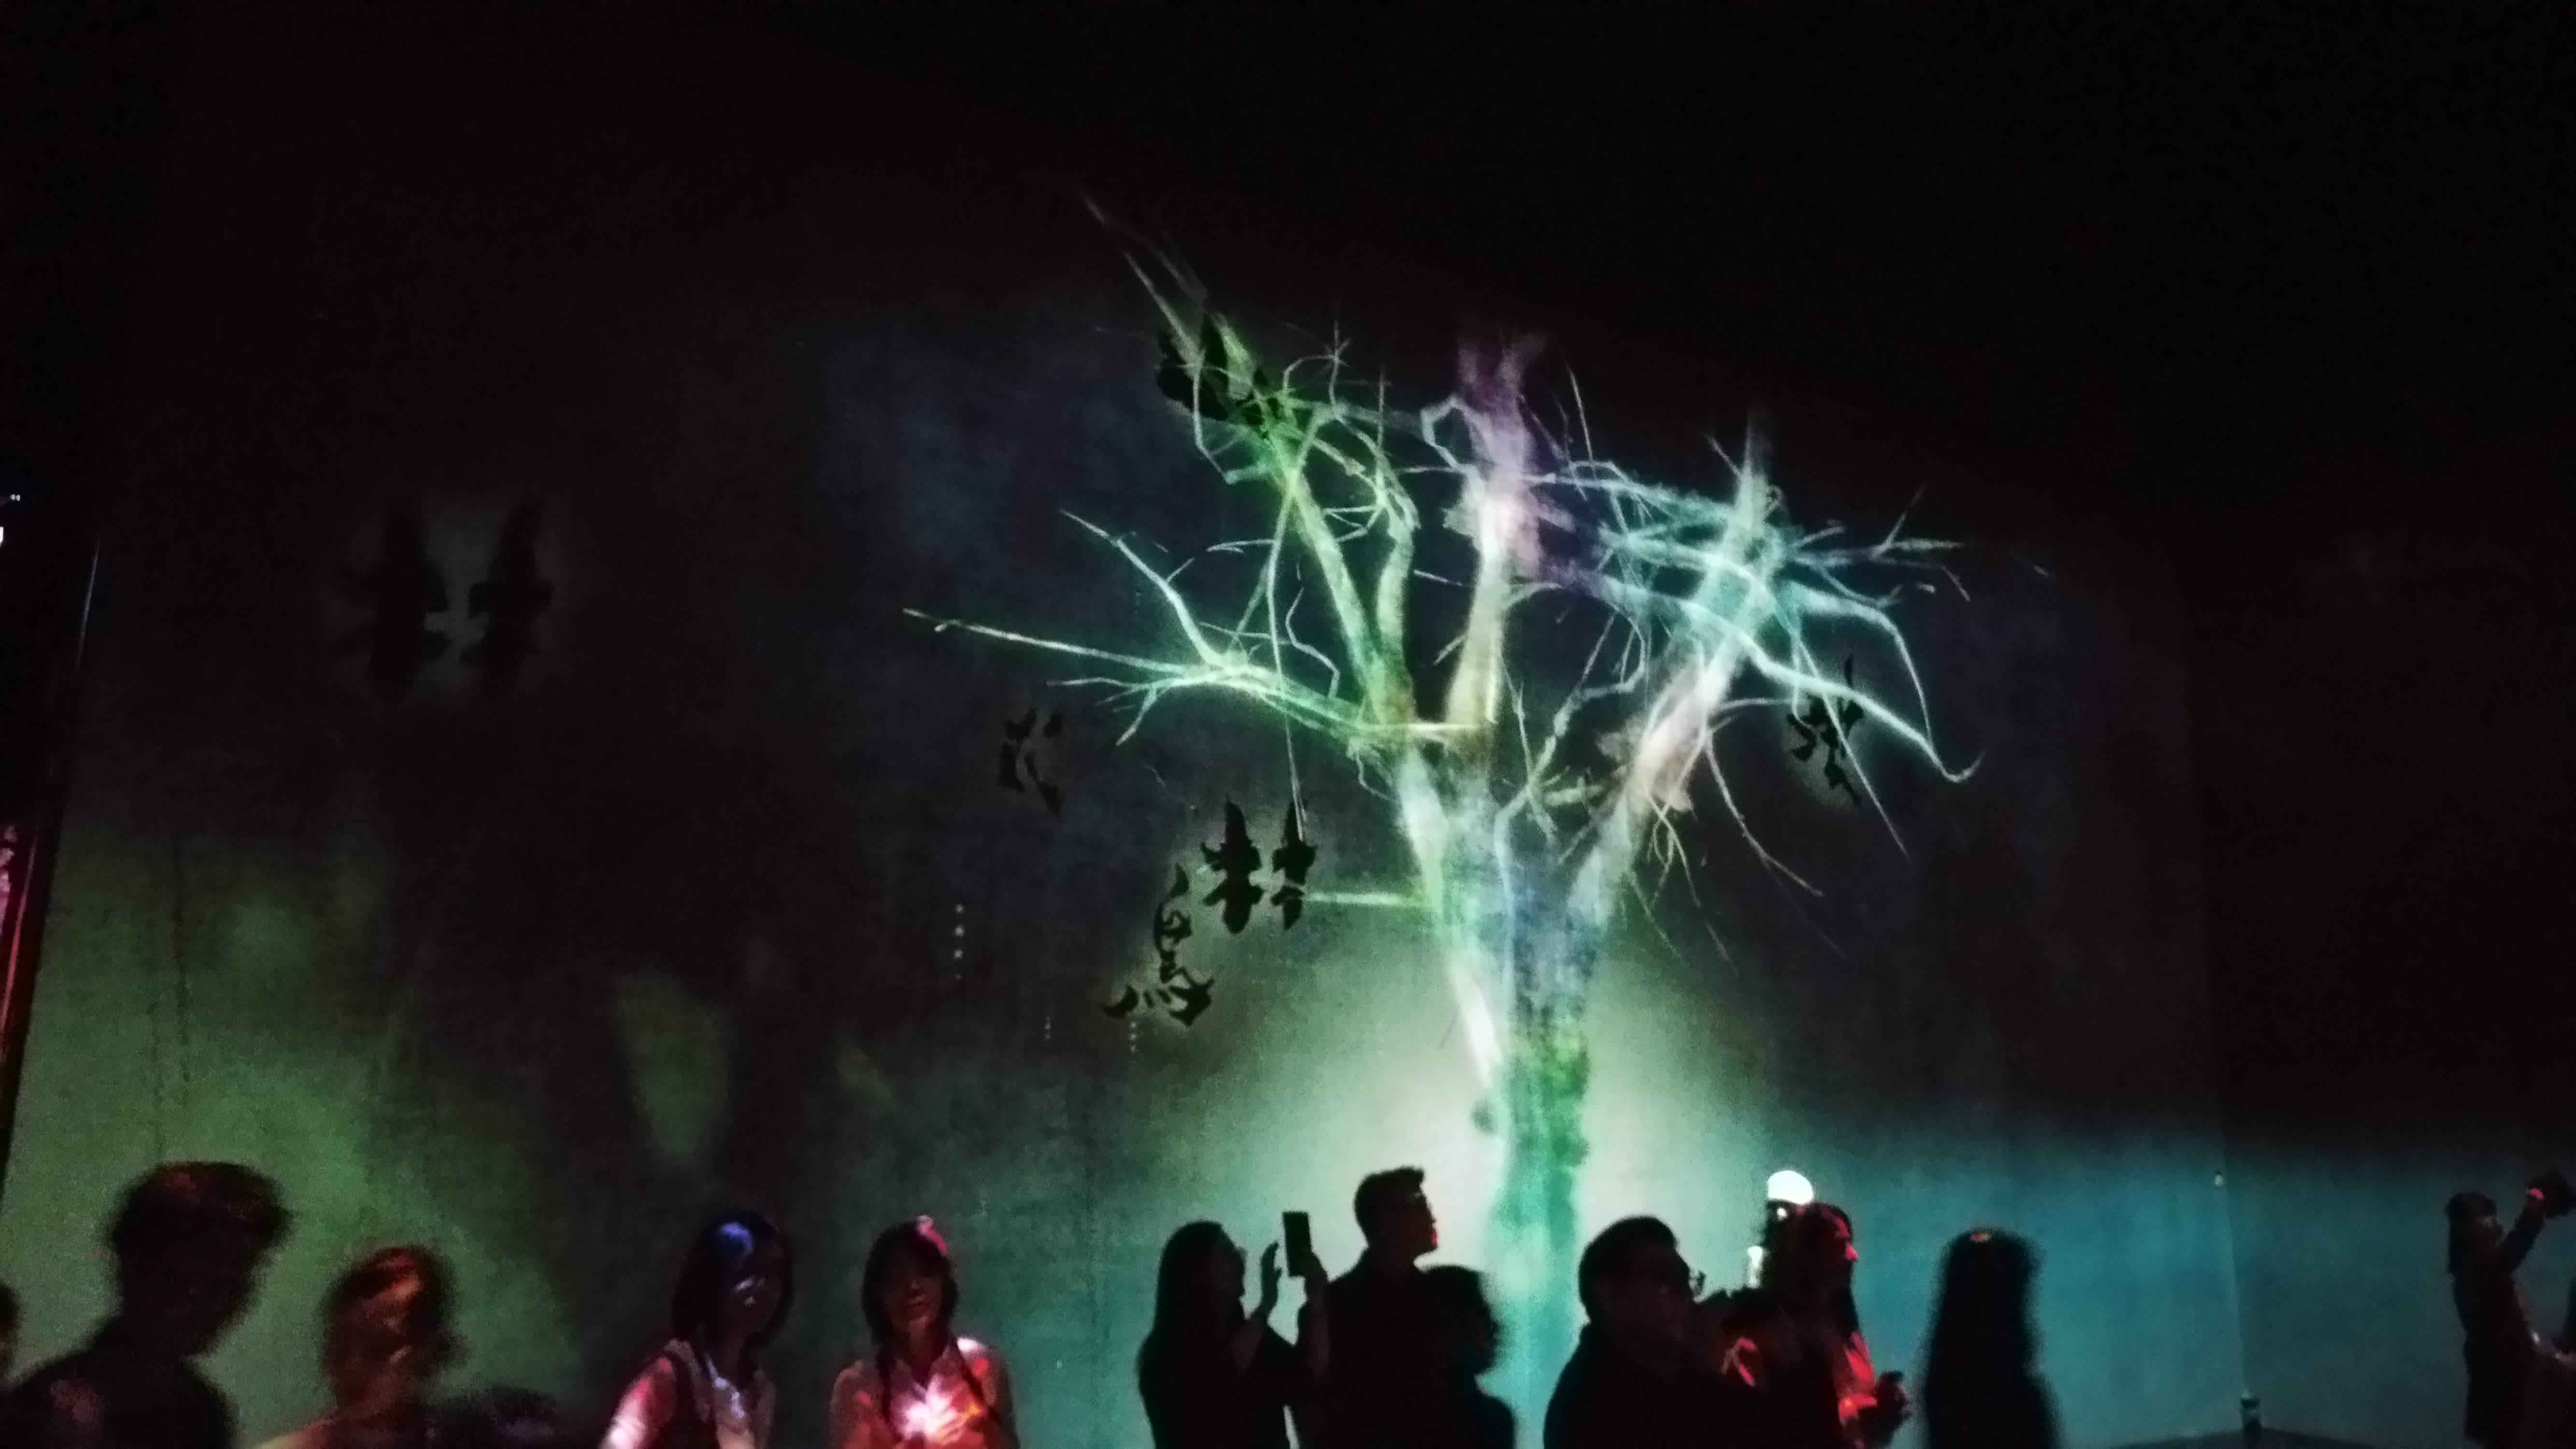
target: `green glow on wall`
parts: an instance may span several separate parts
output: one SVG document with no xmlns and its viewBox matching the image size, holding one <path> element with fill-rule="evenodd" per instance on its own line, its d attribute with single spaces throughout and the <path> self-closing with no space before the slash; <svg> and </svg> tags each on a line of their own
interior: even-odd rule
<svg viewBox="0 0 2576 1449">
<path fill-rule="evenodd" d="M 1765 845 L 1737 803 L 1717 744 L 1731 722 L 1768 728 L 1815 705 L 1874 732 L 1954 782 L 1967 777 L 1935 744 L 1925 692 L 1894 610 L 1908 597 L 1940 587 L 1947 544 L 1890 531 L 1873 542 L 1789 522 L 1757 434 L 1726 465 L 1730 492 L 1721 498 L 1642 478 L 1594 454 L 1579 403 L 1563 438 L 1542 429 L 1524 397 L 1537 339 L 1463 343 L 1454 391 L 1431 407 L 1404 411 L 1350 369 L 1342 341 L 1269 372 L 1237 322 L 1204 306 L 1205 289 L 1175 260 L 1132 237 L 1129 260 L 1162 325 L 1164 393 L 1184 408 L 1197 450 L 1225 486 L 1260 488 L 1276 505 L 1268 535 L 1201 547 L 1167 570 L 1109 528 L 1073 519 L 1141 578 L 1163 619 L 1164 641 L 1126 650 L 916 612 L 931 623 L 1081 661 L 1091 671 L 1060 682 L 1102 689 L 1129 709 L 1128 738 L 1160 702 L 1188 690 L 1231 694 L 1341 749 L 1393 811 L 1414 871 L 1409 885 L 1344 898 L 1407 901 L 1433 920 L 1447 984 L 1486 1095 L 1476 1115 L 1506 1146 L 1488 1265 L 1508 1306 L 1515 1361 L 1527 1376 L 1551 1374 L 1571 1344 L 1576 1174 L 1587 1153 L 1583 1117 L 1592 1077 L 1584 1014 L 1603 945 L 1625 898 L 1640 898 L 1683 861 L 1683 818 L 1712 803 L 1758 863 L 1804 891 L 1817 889 Z M 1440 580 L 1418 565 L 1426 515 L 1466 539 L 1473 576 Z M 1417 636 L 1427 589 L 1465 589 L 1463 622 L 1437 644 Z M 1253 564 L 1240 598 L 1200 584 L 1227 557 Z M 1860 758 L 1846 757 L 1851 791 L 1895 829 Z M 1846 648 L 1874 655 L 1858 674 L 1832 652 Z M 1895 691 L 1863 688 L 1861 677 L 1894 677 Z"/>
</svg>

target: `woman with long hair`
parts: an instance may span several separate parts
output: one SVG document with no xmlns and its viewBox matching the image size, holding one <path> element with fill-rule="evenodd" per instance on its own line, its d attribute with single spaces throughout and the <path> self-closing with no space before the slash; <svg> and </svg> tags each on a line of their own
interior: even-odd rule
<svg viewBox="0 0 2576 1449">
<path fill-rule="evenodd" d="M 428 1396 L 437 1374 L 455 1357 L 459 1343 L 453 1330 L 449 1273 L 436 1254 L 423 1247 L 400 1246 L 369 1253 L 336 1281 L 323 1300 L 322 1364 L 333 1402 L 329 1415 L 270 1444 L 266 1449 L 422 1449 L 438 1438 Z"/>
<path fill-rule="evenodd" d="M 1778 1222 L 1775 1247 L 1764 1256 L 1758 1287 L 1740 1298 L 1726 1317 L 1732 1337 L 1723 1360 L 1724 1374 L 1756 1391 L 1759 1413 L 1772 1440 L 1795 1449 L 1884 1449 L 1911 1410 L 1900 1375 L 1876 1373 L 1857 1319 L 1851 1284 L 1858 1255 L 1848 1214 L 1828 1203 L 1814 1203 L 1795 1208 Z"/>
<path fill-rule="evenodd" d="M 1927 1449 L 2057 1449 L 2055 1416 L 2046 1387 L 2037 1375 L 2028 1304 L 2037 1258 L 2027 1243 L 2007 1233 L 1978 1229 L 1952 1241 L 1945 1256 L 1940 1295 L 1931 1330 L 1922 1392 Z"/>
<path fill-rule="evenodd" d="M 1138 1353 L 1138 1383 L 1156 1449 L 1287 1449 L 1286 1414 L 1302 1414 L 1327 1368 L 1326 1279 L 1320 1263 L 1306 1263 L 1296 1348 L 1269 1327 L 1282 1276 L 1275 1242 L 1262 1252 L 1259 1302 L 1248 1313 L 1243 1305 L 1248 1260 L 1219 1224 L 1201 1220 L 1182 1227 L 1165 1243 L 1158 1270 L 1153 1324 Z"/>
<path fill-rule="evenodd" d="M 709 1222 L 693 1242 L 672 1295 L 669 1340 L 623 1393 L 601 1449 L 767 1449 L 775 1404 L 774 1386 L 758 1361 L 761 1351 L 784 1323 L 793 1297 L 792 1248 L 785 1234 L 761 1214 L 743 1210 Z"/>
<path fill-rule="evenodd" d="M 833 1384 L 829 1403 L 829 1449 L 1019 1449 L 1020 1442 L 1007 1372 L 999 1355 L 984 1343 L 957 1335 L 953 1323 L 961 1294 L 948 1246 L 927 1217 L 887 1228 L 871 1247 L 862 1276 L 862 1309 L 871 1332 L 874 1350 L 843 1369 Z"/>
</svg>

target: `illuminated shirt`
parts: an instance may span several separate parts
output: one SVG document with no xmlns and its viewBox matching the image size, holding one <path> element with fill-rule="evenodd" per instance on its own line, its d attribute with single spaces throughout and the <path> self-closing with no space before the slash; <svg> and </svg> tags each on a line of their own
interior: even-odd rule
<svg viewBox="0 0 2576 1449">
<path fill-rule="evenodd" d="M 632 1382 L 622 1397 L 600 1449 L 690 1449 L 697 1445 L 718 1449 L 767 1449 L 774 1408 L 775 1392 L 766 1374 L 755 1370 L 748 1395 L 711 1369 L 689 1345 L 675 1340 Z"/>
<path fill-rule="evenodd" d="M 839 1374 L 831 1391 L 829 1449 L 1019 1449 L 1008 1378 L 998 1354 L 977 1341 L 958 1337 L 933 1363 L 927 1376 L 918 1376 L 896 1356 L 879 1353 L 861 1358 Z"/>
</svg>

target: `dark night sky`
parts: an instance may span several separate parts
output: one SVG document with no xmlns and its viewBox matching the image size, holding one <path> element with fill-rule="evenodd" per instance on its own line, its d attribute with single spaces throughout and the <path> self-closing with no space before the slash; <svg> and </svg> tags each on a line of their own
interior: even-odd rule
<svg viewBox="0 0 2576 1449">
<path fill-rule="evenodd" d="M 1113 149 L 1180 169 L 1204 185 L 1316 216 L 1455 269 L 1818 380 L 1832 391 L 2031 448 L 2129 449 L 2158 495 L 2170 460 L 2278 457 L 2366 427 L 2379 450 L 2428 449 L 2527 417 L 2566 382 L 2576 151 L 2565 103 L 2576 58 L 2565 13 L 2548 7 L 2182 7 L 1856 7 L 1828 20 L 1761 6 L 1683 27 L 1668 12 L 1464 14 L 1449 7 L 1392 7 L 1392 18 L 1333 25 L 1295 7 L 1116 8 L 991 27 L 977 43 L 913 44 L 811 10 L 781 25 L 987 105 L 1071 126 Z"/>
</svg>

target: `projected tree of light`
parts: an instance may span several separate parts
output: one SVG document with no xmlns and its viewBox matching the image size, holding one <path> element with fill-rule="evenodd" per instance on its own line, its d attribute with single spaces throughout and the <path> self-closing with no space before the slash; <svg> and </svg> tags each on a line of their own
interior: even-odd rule
<svg viewBox="0 0 2576 1449">
<path fill-rule="evenodd" d="M 1605 939 L 1626 897 L 1640 899 L 1685 859 L 1680 824 L 1699 794 L 1760 864 L 1806 892 L 1816 889 L 1767 848 L 1739 806 L 1717 743 L 1731 721 L 1779 735 L 1786 719 L 1860 723 L 1956 782 L 1932 736 L 1922 681 L 1892 610 L 1902 597 L 1949 581 L 1939 541 L 1798 530 L 1785 517 L 1757 435 L 1731 460 L 1723 498 L 1654 483 L 1593 455 L 1578 406 L 1562 437 L 1542 427 L 1524 397 L 1537 340 L 1462 344 L 1452 394 L 1417 412 L 1390 407 L 1384 382 L 1357 383 L 1340 342 L 1270 372 L 1234 321 L 1205 307 L 1203 288 L 1168 256 L 1141 245 L 1128 258 L 1161 318 L 1163 392 L 1185 411 L 1197 448 L 1226 486 L 1259 488 L 1276 506 L 1266 538 L 1212 544 L 1167 569 L 1106 527 L 1072 520 L 1132 570 L 1162 617 L 1168 648 L 1133 652 L 916 612 L 930 623 L 1082 661 L 1087 673 L 1064 684 L 1102 688 L 1129 709 L 1128 738 L 1160 702 L 1187 690 L 1228 693 L 1341 747 L 1391 809 L 1416 877 L 1398 897 L 1426 913 L 1505 1162 L 1491 1257 L 1523 1365 L 1549 1373 L 1570 1345 L 1576 1174 L 1587 1150 L 1581 1117 L 1591 1068 L 1582 1023 Z M 1438 579 L 1416 563 L 1426 515 L 1464 538 L 1469 577 Z M 1852 791 L 1894 829 L 1861 758 L 1843 753 Z M 1432 642 L 1413 637 L 1436 589 L 1457 629 Z M 1217 555 L 1238 561 L 1241 597 L 1216 594 Z M 1860 681 L 1902 681 L 1884 697 Z"/>
</svg>

